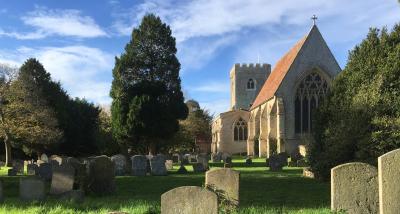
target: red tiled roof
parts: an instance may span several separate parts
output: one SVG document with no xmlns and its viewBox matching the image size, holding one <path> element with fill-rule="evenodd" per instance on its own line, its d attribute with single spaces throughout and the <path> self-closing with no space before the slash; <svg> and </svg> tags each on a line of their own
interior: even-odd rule
<svg viewBox="0 0 400 214">
<path fill-rule="evenodd" d="M 308 36 L 305 36 L 293 46 L 276 64 L 273 70 L 266 81 L 263 86 L 252 105 L 251 109 L 252 109 L 262 104 L 274 96 L 276 92 L 295 59 Z"/>
</svg>

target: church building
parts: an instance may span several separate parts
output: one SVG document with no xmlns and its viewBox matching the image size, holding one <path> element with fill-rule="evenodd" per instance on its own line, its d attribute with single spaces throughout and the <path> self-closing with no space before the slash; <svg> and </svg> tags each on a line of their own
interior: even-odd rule
<svg viewBox="0 0 400 214">
<path fill-rule="evenodd" d="M 308 34 L 299 40 L 275 65 L 272 71 L 270 64 L 235 64 L 230 72 L 231 90 L 231 103 L 230 110 L 219 115 L 214 120 L 212 126 L 212 140 L 211 149 L 212 153 L 221 152 L 232 154 L 244 154 L 268 158 L 271 153 L 285 152 L 290 153 L 304 147 L 304 143 L 313 127 L 312 118 L 313 112 L 324 98 L 330 86 L 331 82 L 341 69 L 318 29 L 314 23 Z"/>
</svg>

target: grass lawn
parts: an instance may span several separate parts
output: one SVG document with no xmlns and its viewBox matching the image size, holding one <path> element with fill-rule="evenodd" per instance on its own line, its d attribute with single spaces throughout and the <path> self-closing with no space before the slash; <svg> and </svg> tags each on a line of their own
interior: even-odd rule
<svg viewBox="0 0 400 214">
<path fill-rule="evenodd" d="M 5 199 L 4 203 L 0 207 L 0 213 L 22 213 L 26 214 L 31 213 L 107 213 L 110 211 L 124 211 L 130 213 L 160 213 L 160 200 L 161 194 L 173 188 L 181 186 L 200 186 L 204 185 L 204 173 L 196 174 L 192 172 L 185 175 L 175 174 L 178 167 L 174 167 L 168 176 L 160 177 L 153 176 L 141 177 L 122 176 L 116 178 L 117 186 L 117 190 L 115 194 L 103 197 L 98 197 L 90 195 L 85 197 L 85 202 L 81 204 L 65 201 L 58 201 L 56 198 L 48 197 L 46 202 L 34 202 L 30 203 L 22 202 L 18 199 L 18 181 L 21 176 L 13 177 L 8 177 L 6 169 L 2 168 L 0 171 Z M 240 207 L 238 213 L 329 213 L 329 184 L 316 181 L 312 179 L 302 177 L 302 168 L 286 168 L 281 172 L 269 172 L 265 166 L 265 159 L 255 159 L 251 167 L 245 165 L 244 160 L 236 157 L 233 161 L 233 168 L 241 172 L 240 189 Z M 221 167 L 223 164 L 211 164 L 210 167 Z M 186 167 L 189 171 L 193 170 L 191 166 Z"/>
</svg>

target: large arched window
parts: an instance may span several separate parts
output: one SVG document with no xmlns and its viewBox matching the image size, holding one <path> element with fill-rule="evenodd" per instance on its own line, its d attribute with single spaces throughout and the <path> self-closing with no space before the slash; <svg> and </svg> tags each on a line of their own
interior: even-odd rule
<svg viewBox="0 0 400 214">
<path fill-rule="evenodd" d="M 295 133 L 309 133 L 312 129 L 312 120 L 311 115 L 312 117 L 314 111 L 318 106 L 325 96 L 328 90 L 328 86 L 327 82 L 321 75 L 316 72 L 312 72 L 303 79 L 300 83 L 296 91 L 295 104 Z"/>
<path fill-rule="evenodd" d="M 234 125 L 234 141 L 242 141 L 247 140 L 248 131 L 247 130 L 247 125 L 246 121 L 244 121 L 241 117 Z"/>
<path fill-rule="evenodd" d="M 255 88 L 255 81 L 253 79 L 249 79 L 247 83 L 247 89 L 252 90 L 256 89 Z"/>
</svg>

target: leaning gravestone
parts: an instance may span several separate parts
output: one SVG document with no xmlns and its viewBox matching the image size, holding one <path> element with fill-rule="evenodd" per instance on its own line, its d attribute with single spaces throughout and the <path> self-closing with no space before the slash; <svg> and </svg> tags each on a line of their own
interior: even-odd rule
<svg viewBox="0 0 400 214">
<path fill-rule="evenodd" d="M 147 160 L 145 156 L 141 155 L 136 155 L 132 157 L 131 156 L 132 168 L 132 175 L 137 176 L 144 176 L 146 175 L 147 167 Z"/>
<path fill-rule="evenodd" d="M 229 168 L 219 168 L 221 169 L 216 169 L 210 170 L 206 172 L 206 180 L 205 182 L 206 186 L 217 191 L 219 191 L 224 194 L 225 197 L 235 205 L 239 205 L 239 187 L 240 173 L 237 171 L 233 170 Z"/>
<path fill-rule="evenodd" d="M 395 150 L 383 155 L 378 158 L 379 195 L 379 209 L 381 214 L 395 214 L 399 213 L 400 209 L 400 188 L 399 184 L 400 178 L 400 149 Z"/>
<path fill-rule="evenodd" d="M 121 154 L 118 154 L 111 157 L 111 161 L 115 164 L 115 175 L 117 176 L 121 176 L 125 175 L 125 173 L 127 165 L 126 157 L 125 156 Z"/>
<path fill-rule="evenodd" d="M 39 177 L 40 177 L 45 180 L 47 181 L 51 180 L 52 176 L 52 167 L 50 163 L 43 163 L 39 165 L 38 169 L 38 173 Z"/>
<path fill-rule="evenodd" d="M 24 161 L 22 160 L 14 160 L 12 164 L 13 165 L 13 169 L 15 170 L 17 174 L 24 174 Z"/>
<path fill-rule="evenodd" d="M 150 160 L 151 173 L 152 175 L 161 176 L 167 175 L 167 171 L 165 165 L 165 157 L 162 155 L 155 155 L 157 156 L 153 156 Z"/>
<path fill-rule="evenodd" d="M 64 163 L 58 166 L 53 166 L 52 171 L 52 176 L 50 194 L 57 195 L 70 191 L 73 189 L 74 180 L 75 170 L 70 164 Z"/>
<path fill-rule="evenodd" d="M 201 163 L 203 166 L 204 170 L 207 170 L 209 168 L 209 164 L 208 163 L 210 158 L 209 157 L 207 154 L 200 154 L 198 155 L 197 156 L 197 163 Z"/>
<path fill-rule="evenodd" d="M 340 165 L 331 169 L 331 210 L 335 212 L 344 211 L 349 214 L 372 213 L 378 213 L 378 183 L 377 170 L 375 167 L 365 163 L 354 162 Z"/>
<path fill-rule="evenodd" d="M 37 175 L 38 173 L 38 166 L 35 164 L 31 164 L 33 163 L 27 165 L 27 174 L 30 175 Z"/>
<path fill-rule="evenodd" d="M 172 170 L 173 168 L 173 160 L 166 160 L 165 165 L 167 170 Z"/>
<path fill-rule="evenodd" d="M 171 190 L 161 195 L 161 214 L 218 214 L 218 200 L 216 194 L 206 189 L 200 187 L 194 186 L 183 186 Z"/>
<path fill-rule="evenodd" d="M 87 175 L 85 181 L 85 187 L 86 191 L 96 193 L 94 194 L 102 195 L 112 193 L 115 191 L 115 179 L 114 164 L 109 157 L 108 158 L 106 155 L 93 157 L 88 158 L 86 166 Z"/>
<path fill-rule="evenodd" d="M 21 178 L 19 182 L 19 187 L 20 199 L 26 201 L 32 201 L 36 200 L 39 201 L 44 199 L 45 197 L 45 188 L 44 181 L 38 178 L 34 178 L 30 177 L 32 178 Z"/>
</svg>

